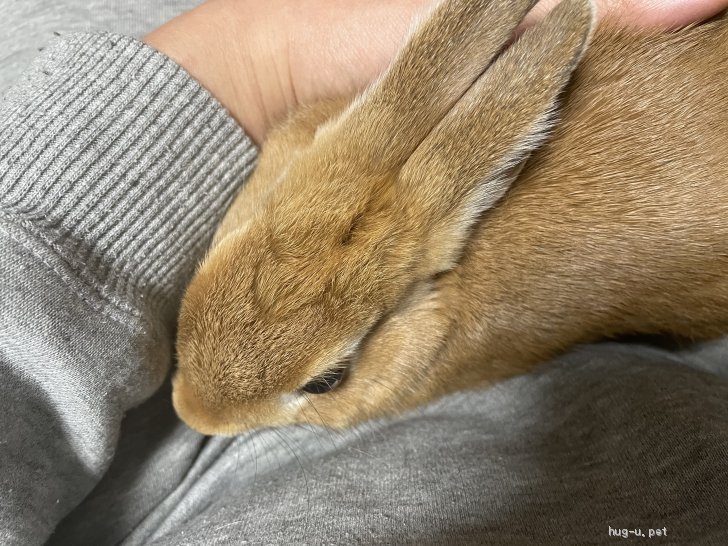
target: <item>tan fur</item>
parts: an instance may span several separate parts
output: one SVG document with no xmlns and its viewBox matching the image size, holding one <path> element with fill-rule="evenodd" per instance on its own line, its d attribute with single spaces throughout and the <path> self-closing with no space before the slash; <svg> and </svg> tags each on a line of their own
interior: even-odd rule
<svg viewBox="0 0 728 546">
<path fill-rule="evenodd" d="M 261 154 L 257 170 L 231 208 L 184 299 L 180 318 L 174 404 L 189 425 L 205 433 L 231 434 L 256 426 L 304 422 L 340 426 L 404 410 L 456 389 L 476 387 L 527 370 L 575 344 L 627 333 L 670 333 L 702 340 L 728 332 L 728 127 L 728 17 L 671 35 L 597 30 L 563 97 L 551 136 L 542 144 L 556 96 L 583 52 L 593 16 L 586 1 L 569 0 L 490 64 L 533 1 L 451 1 L 444 3 L 416 33 L 386 75 L 355 103 L 330 102 L 303 109 L 271 134 Z M 304 383 L 354 353 L 348 378 L 327 394 L 299 394 Z"/>
</svg>

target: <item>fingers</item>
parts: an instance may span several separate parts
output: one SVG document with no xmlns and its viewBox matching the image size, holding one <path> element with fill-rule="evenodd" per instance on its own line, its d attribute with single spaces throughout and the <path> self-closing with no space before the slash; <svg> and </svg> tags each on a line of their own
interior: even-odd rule
<svg viewBox="0 0 728 546">
<path fill-rule="evenodd" d="M 625 26 L 634 26 L 644 28 L 657 28 L 674 29 L 705 20 L 728 8 L 728 0 L 597 0 L 598 8 L 598 15 L 601 20 L 611 22 Z M 529 26 L 542 19 L 561 0 L 541 0 L 526 18 L 522 27 Z"/>
</svg>

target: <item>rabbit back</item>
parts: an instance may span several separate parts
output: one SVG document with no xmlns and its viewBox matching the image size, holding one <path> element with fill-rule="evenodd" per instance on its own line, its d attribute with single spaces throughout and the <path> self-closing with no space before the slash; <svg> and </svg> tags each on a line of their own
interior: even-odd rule
<svg viewBox="0 0 728 546">
<path fill-rule="evenodd" d="M 457 268 L 440 280 L 440 296 L 450 315 L 446 367 L 465 384 L 477 379 L 489 381 L 522 371 L 578 343 L 631 333 L 669 334 L 694 339 L 712 338 L 728 332 L 728 139 L 728 15 L 724 15 L 711 23 L 672 34 L 639 34 L 602 28 L 598 30 L 562 101 L 559 120 L 549 141 L 529 159 L 521 174 L 499 205 L 486 213 L 478 225 Z"/>
</svg>

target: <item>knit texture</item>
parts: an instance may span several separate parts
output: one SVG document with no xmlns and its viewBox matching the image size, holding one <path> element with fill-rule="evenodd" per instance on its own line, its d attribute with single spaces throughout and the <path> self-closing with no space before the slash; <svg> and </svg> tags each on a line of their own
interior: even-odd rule
<svg viewBox="0 0 728 546">
<path fill-rule="evenodd" d="M 144 297 L 148 305 L 158 306 L 175 300 L 192 266 L 189 255 L 199 256 L 208 243 L 214 225 L 256 157 L 249 141 L 216 101 L 176 64 L 132 38 L 108 34 L 94 35 L 75 34 L 64 38 L 44 53 L 17 86 L 10 90 L 0 112 L 5 121 L 0 136 L 0 209 L 55 250 L 79 275 L 102 291 L 102 295 L 133 314 L 137 306 L 128 301 Z"/>
</svg>

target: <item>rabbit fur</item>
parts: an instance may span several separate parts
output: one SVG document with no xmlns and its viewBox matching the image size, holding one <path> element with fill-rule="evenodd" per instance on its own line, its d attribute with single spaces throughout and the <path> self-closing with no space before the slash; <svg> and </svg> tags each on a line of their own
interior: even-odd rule
<svg viewBox="0 0 728 546">
<path fill-rule="evenodd" d="M 458 389 L 479 387 L 528 370 L 576 344 L 629 333 L 674 334 L 696 340 L 728 333 L 728 22 L 725 14 L 703 25 L 669 34 L 595 26 L 594 6 L 586 0 L 565 0 L 543 21 L 504 48 L 534 0 L 446 0 L 415 31 L 387 72 L 356 100 L 327 101 L 301 109 L 269 135 L 254 174 L 231 207 L 185 295 L 180 313 L 173 401 L 178 414 L 192 427 L 207 434 L 233 434 L 258 426 L 310 423 L 343 428 L 373 417 L 398 413 Z M 337 387 L 315 395 L 304 386 L 336 377 Z"/>
</svg>

